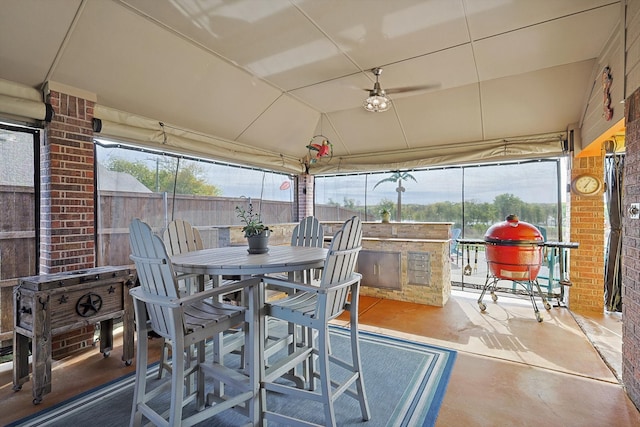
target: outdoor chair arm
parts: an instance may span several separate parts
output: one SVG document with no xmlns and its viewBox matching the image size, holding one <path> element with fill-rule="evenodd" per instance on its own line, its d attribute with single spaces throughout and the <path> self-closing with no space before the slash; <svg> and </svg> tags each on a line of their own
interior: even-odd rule
<svg viewBox="0 0 640 427">
<path fill-rule="evenodd" d="M 350 286 L 358 281 L 362 279 L 362 275 L 358 273 L 353 273 L 351 277 L 343 281 L 331 284 L 325 287 L 313 286 L 296 282 L 265 276 L 260 276 L 263 281 L 266 285 L 270 284 L 279 286 L 280 287 L 289 288 L 298 291 L 322 294 L 328 293 L 344 287 Z"/>
<path fill-rule="evenodd" d="M 265 285 L 275 285 L 279 287 L 283 287 L 288 289 L 292 289 L 297 291 L 310 292 L 317 292 L 320 287 L 316 286 L 310 285 L 284 279 L 281 279 L 269 276 L 257 276 L 262 280 Z"/>
<path fill-rule="evenodd" d="M 180 280 L 191 278 L 194 278 L 200 276 L 199 274 L 193 273 L 176 273 L 176 277 L 179 281 Z"/>
<path fill-rule="evenodd" d="M 252 288 L 260 283 L 260 278 L 251 278 L 245 280 L 229 283 L 200 292 L 198 292 L 188 296 L 180 298 L 181 304 L 190 304 L 212 297 L 214 297 L 245 289 Z"/>
<path fill-rule="evenodd" d="M 135 287 L 130 290 L 130 294 L 147 303 L 150 303 L 171 308 L 177 308 L 181 306 L 188 305 L 216 296 L 239 290 L 256 286 L 261 281 L 257 278 L 252 278 L 243 281 L 235 282 L 231 284 L 218 287 L 183 297 L 179 298 L 169 298 L 148 293 L 141 287 Z"/>
</svg>

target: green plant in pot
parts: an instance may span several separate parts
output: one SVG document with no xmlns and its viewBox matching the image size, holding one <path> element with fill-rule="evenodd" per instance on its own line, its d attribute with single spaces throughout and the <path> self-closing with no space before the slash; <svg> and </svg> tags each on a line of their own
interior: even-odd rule
<svg viewBox="0 0 640 427">
<path fill-rule="evenodd" d="M 390 222 L 390 212 L 388 209 L 384 208 L 382 208 L 380 212 L 381 217 L 381 221 L 384 223 L 386 223 Z"/>
<path fill-rule="evenodd" d="M 242 230 L 248 242 L 249 247 L 248 252 L 251 254 L 260 254 L 268 252 L 268 241 L 270 233 L 270 229 L 261 222 L 260 213 L 254 213 L 252 204 L 249 203 L 247 211 L 239 206 L 235 208 L 237 215 L 244 224 Z"/>
</svg>

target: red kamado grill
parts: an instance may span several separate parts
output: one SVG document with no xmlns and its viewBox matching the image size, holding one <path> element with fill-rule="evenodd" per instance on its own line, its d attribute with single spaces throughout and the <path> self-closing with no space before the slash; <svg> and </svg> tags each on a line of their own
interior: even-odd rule
<svg viewBox="0 0 640 427">
<path fill-rule="evenodd" d="M 541 323 L 542 319 L 536 304 L 533 292 L 533 286 L 535 286 L 547 311 L 551 308 L 536 280 L 542 264 L 544 240 L 539 230 L 534 226 L 518 219 L 517 215 L 509 215 L 505 221 L 495 224 L 486 231 L 484 238 L 486 250 L 486 257 L 489 271 L 486 282 L 478 301 L 479 309 L 484 312 L 487 306 L 481 301 L 489 288 L 493 301 L 498 301 L 495 292 L 498 280 L 509 280 L 524 286 L 531 300 L 537 321 Z"/>
<path fill-rule="evenodd" d="M 542 259 L 542 247 L 544 240 L 538 228 L 528 223 L 519 220 L 516 215 L 509 215 L 505 221 L 493 225 L 486 231 L 484 238 L 486 245 L 486 258 L 491 274 L 499 279 L 510 280 L 520 280 L 531 281 L 536 279 L 541 267 Z"/>
</svg>

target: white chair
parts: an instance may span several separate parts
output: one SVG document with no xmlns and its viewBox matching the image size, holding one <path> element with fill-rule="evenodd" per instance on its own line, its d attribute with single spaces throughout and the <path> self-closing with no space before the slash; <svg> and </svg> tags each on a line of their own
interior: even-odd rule
<svg viewBox="0 0 640 427">
<path fill-rule="evenodd" d="M 181 219 L 176 219 L 169 223 L 167 228 L 163 234 L 163 240 L 169 256 L 190 252 L 203 249 L 204 247 L 200 232 L 188 222 Z M 180 282 L 185 284 L 185 291 L 188 295 L 192 293 L 192 285 L 195 275 L 182 275 Z M 205 287 L 207 283 L 213 283 L 205 279 Z"/>
<path fill-rule="evenodd" d="M 176 219 L 169 224 L 163 235 L 163 240 L 168 252 L 169 256 L 204 249 L 203 242 L 199 231 L 188 222 L 180 219 Z"/>
<path fill-rule="evenodd" d="M 179 219 L 170 222 L 163 235 L 163 241 L 166 249 L 169 256 L 202 249 L 204 248 L 201 236 L 198 230 L 192 226 L 189 222 Z M 171 347 L 170 343 L 163 339 L 162 349 L 158 372 L 158 379 L 162 378 L 164 371 L 171 372 L 171 366 L 169 362 L 169 351 Z M 194 287 L 195 275 L 180 275 L 178 283 L 184 286 L 179 286 L 180 291 L 185 295 L 190 295 Z"/>
<path fill-rule="evenodd" d="M 291 246 L 319 247 L 323 247 L 324 243 L 324 230 L 319 220 L 313 216 L 308 216 L 300 221 L 293 230 L 290 242 Z M 306 335 L 303 328 L 294 333 L 297 329 L 290 323 L 287 335 L 283 336 L 275 336 L 267 333 L 267 340 L 265 353 L 267 357 L 271 354 L 278 351 L 288 345 L 297 346 L 299 342 L 304 341 Z M 305 271 L 296 271 L 288 274 L 276 274 L 271 276 L 276 278 L 287 279 L 308 284 L 312 284 L 319 274 L 320 269 L 313 269 Z M 275 295 L 287 294 L 289 295 L 296 291 L 289 288 L 281 288 L 276 285 L 272 284 L 267 286 L 266 285 L 267 301 Z M 308 367 L 305 363 L 302 367 L 308 373 Z M 294 371 L 292 369 L 291 377 L 296 378 Z"/>
<path fill-rule="evenodd" d="M 322 247 L 324 243 L 323 239 L 324 237 L 324 233 L 323 228 L 318 219 L 312 216 L 309 216 L 300 221 L 300 222 L 293 230 L 291 241 L 291 246 Z"/>
<path fill-rule="evenodd" d="M 324 243 L 324 230 L 318 219 L 312 216 L 309 216 L 300 221 L 300 222 L 294 229 L 292 233 L 291 246 L 319 247 L 323 247 Z M 316 276 L 316 271 L 312 270 L 307 272 L 301 272 L 305 277 L 301 279 L 306 283 L 312 283 Z M 297 276 L 294 280 L 298 281 L 300 280 Z"/>
<path fill-rule="evenodd" d="M 163 240 L 169 256 L 200 250 L 204 249 L 203 241 L 200 233 L 198 229 L 194 227 L 188 222 L 180 219 L 176 219 L 169 223 L 168 227 L 163 234 Z M 210 286 L 217 286 L 228 282 L 223 281 L 223 277 L 215 277 L 205 281 L 205 287 Z M 238 298 L 232 297 L 228 297 L 228 301 L 234 301 Z M 191 293 L 188 283 L 187 292 Z M 181 277 L 189 276 L 185 275 Z"/>
<path fill-rule="evenodd" d="M 135 264 L 140 286 L 130 290 L 133 300 L 137 332 L 136 374 L 131 426 L 139 426 L 143 416 L 155 424 L 170 426 L 195 424 L 223 411 L 234 407 L 249 418 L 249 423 L 258 424 L 260 415 L 258 393 L 258 337 L 254 315 L 258 309 L 253 287 L 259 285 L 259 279 L 252 279 L 208 290 L 194 295 L 180 296 L 177 278 L 163 242 L 144 222 L 134 219 L 130 226 L 131 258 Z M 223 332 L 239 324 L 244 324 L 247 331 L 244 342 L 244 362 L 235 370 L 218 363 L 205 362 L 205 339 Z M 171 357 L 172 372 L 171 381 L 152 390 L 147 390 L 147 335 L 149 327 L 172 345 Z M 217 297 L 230 290 L 243 290 L 248 307 L 230 305 L 218 302 Z M 236 394 L 209 393 L 205 403 L 205 372 L 218 382 L 229 386 Z M 154 398 L 170 388 L 170 407 L 155 411 L 149 403 Z M 199 411 L 183 419 L 183 407 L 194 401 Z M 193 381 L 195 389 L 191 392 L 185 385 Z M 196 348 L 194 361 L 191 357 L 191 346 Z"/>
<path fill-rule="evenodd" d="M 282 423 L 288 425 L 316 425 L 304 420 L 295 419 L 270 411 L 267 405 L 266 397 L 268 392 L 274 392 L 290 396 L 321 402 L 324 406 L 324 425 L 335 426 L 336 422 L 333 402 L 344 393 L 358 400 L 363 420 L 368 420 L 370 416 L 362 375 L 358 337 L 358 298 L 361 275 L 355 272 L 356 261 L 361 248 L 362 226 L 359 218 L 354 217 L 344 223 L 341 229 L 333 237 L 324 266 L 319 286 L 267 277 L 262 278 L 266 286 L 271 284 L 296 291 L 285 298 L 266 303 L 265 311 L 268 316 L 302 326 L 308 334 L 305 340 L 298 346 L 290 348 L 288 353 L 279 360 L 268 360 L 261 395 L 261 401 L 264 419 Z M 330 353 L 328 322 L 340 315 L 346 309 L 350 310 L 350 319 L 351 361 L 341 360 Z M 309 389 L 301 389 L 283 382 L 280 377 L 289 375 L 291 370 L 306 362 L 312 365 L 312 373 L 307 379 Z M 330 364 L 336 364 L 350 372 L 348 377 L 342 384 L 338 384 L 330 374 Z M 317 330 L 317 341 L 312 338 L 312 330 Z M 320 388 L 316 390 L 316 378 L 320 383 Z M 314 363 L 318 363 L 317 370 Z"/>
<path fill-rule="evenodd" d="M 163 235 L 163 241 L 166 249 L 169 256 L 204 249 L 203 242 L 199 231 L 188 222 L 181 219 L 177 219 L 169 223 L 169 224 Z M 216 362 L 221 361 L 225 354 L 235 351 L 239 351 L 243 343 L 242 331 L 240 330 L 233 334 L 228 334 L 223 338 L 221 335 L 218 340 L 214 341 L 214 355 L 216 358 Z M 159 363 L 158 378 L 162 378 L 164 371 L 171 372 L 171 366 L 169 363 L 169 355 L 170 343 L 165 342 L 162 349 L 161 358 Z M 185 283 L 180 288 L 185 295 L 190 295 L 197 286 L 195 285 L 197 277 L 196 275 L 183 274 L 179 276 L 179 284 Z M 220 278 L 211 279 L 203 278 L 204 282 L 203 290 L 214 286 L 231 283 Z M 219 297 L 231 301 L 239 298 L 231 298 L 226 294 Z"/>
<path fill-rule="evenodd" d="M 299 222 L 293 230 L 290 242 L 291 246 L 319 247 L 323 247 L 324 241 L 324 230 L 319 220 L 312 216 L 308 216 Z M 316 272 L 312 270 L 310 271 L 297 271 L 288 275 L 277 274 L 271 276 L 278 278 L 291 278 L 296 281 L 301 281 L 305 283 L 311 283 L 316 276 Z M 276 286 L 271 285 L 269 288 L 270 293 L 286 292 L 290 289 L 280 289 Z"/>
<path fill-rule="evenodd" d="M 163 241 L 166 249 L 169 256 L 191 251 L 199 250 L 204 248 L 201 236 L 198 230 L 192 227 L 190 223 L 181 219 L 177 219 L 169 223 L 168 227 L 163 234 Z M 158 372 L 158 379 L 162 378 L 164 371 L 171 372 L 171 366 L 169 362 L 168 363 L 171 345 L 163 339 L 162 349 Z M 178 283 L 180 292 L 185 295 L 191 295 L 196 277 L 195 275 L 180 275 Z"/>
</svg>

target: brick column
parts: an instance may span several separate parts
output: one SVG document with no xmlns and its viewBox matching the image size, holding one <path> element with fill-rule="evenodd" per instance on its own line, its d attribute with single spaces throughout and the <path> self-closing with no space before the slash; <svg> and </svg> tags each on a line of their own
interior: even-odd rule
<svg viewBox="0 0 640 427">
<path fill-rule="evenodd" d="M 293 220 L 299 221 L 308 216 L 314 215 L 314 196 L 315 176 L 308 174 L 298 175 L 298 186 L 297 190 L 298 200 L 298 218 Z"/>
<path fill-rule="evenodd" d="M 49 274 L 95 267 L 95 242 L 94 161 L 94 154 L 92 125 L 94 102 L 52 90 L 49 97 L 55 113 L 53 120 L 45 129 L 45 141 L 41 149 L 41 202 L 40 241 L 41 247 L 40 274 Z M 53 338 L 52 347 L 52 357 L 57 358 L 87 347 L 93 343 L 94 328 L 92 324 L 75 331 L 71 331 Z"/>
<path fill-rule="evenodd" d="M 571 241 L 579 242 L 579 248 L 571 251 L 570 256 L 570 278 L 573 285 L 569 290 L 569 308 L 574 311 L 593 311 L 602 313 L 604 309 L 604 255 L 603 250 L 605 246 L 604 237 L 604 199 L 602 191 L 598 196 L 590 197 L 584 197 L 571 194 L 570 205 Z M 588 173 L 604 177 L 604 172 L 604 148 L 599 156 L 587 157 L 573 159 L 572 179 L 581 174 Z"/>
<path fill-rule="evenodd" d="M 623 314 L 622 347 L 622 379 L 628 395 L 634 403 L 636 407 L 640 408 L 640 327 L 640 262 L 640 219 L 630 219 L 626 213 L 631 203 L 640 203 L 640 89 L 636 89 L 632 95 L 625 100 L 626 146 L 623 191 L 623 218 L 622 263 L 622 310 Z"/>
<path fill-rule="evenodd" d="M 50 91 L 50 102 L 56 114 L 46 129 L 45 143 L 41 149 L 42 172 L 41 181 L 41 245 L 40 274 L 46 274 L 95 267 L 94 198 L 94 155 L 92 123 L 94 102 L 89 101 L 54 91 Z"/>
</svg>

